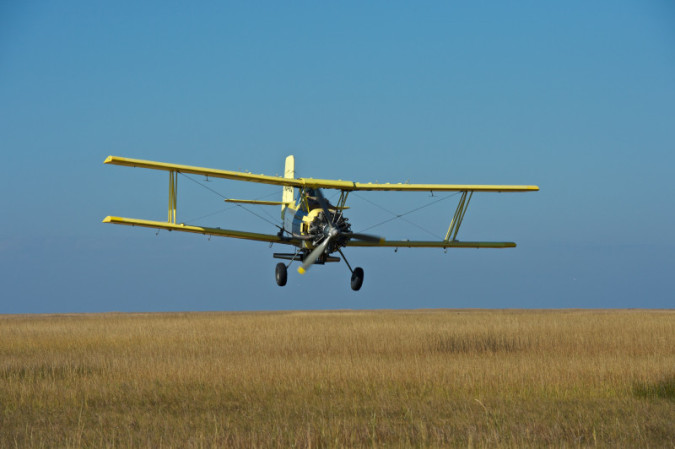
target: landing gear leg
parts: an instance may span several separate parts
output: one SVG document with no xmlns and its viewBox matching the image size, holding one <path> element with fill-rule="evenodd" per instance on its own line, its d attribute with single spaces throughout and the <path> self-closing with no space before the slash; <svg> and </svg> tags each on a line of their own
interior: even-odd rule
<svg viewBox="0 0 675 449">
<path fill-rule="evenodd" d="M 286 285 L 287 281 L 287 268 L 285 264 L 280 262 L 276 265 L 275 274 L 276 282 L 278 286 L 282 286 Z"/>
<path fill-rule="evenodd" d="M 302 250 L 298 249 L 295 253 L 290 260 L 289 264 L 279 263 L 277 264 L 275 270 L 275 277 L 277 285 L 282 286 L 286 285 L 287 281 L 287 270 L 295 259 L 301 258 Z M 275 258 L 280 258 L 287 259 L 286 254 L 275 254 Z"/>
<path fill-rule="evenodd" d="M 352 274 L 351 279 L 351 286 L 352 290 L 357 291 L 361 288 L 364 278 L 364 271 L 361 267 L 357 267 L 353 270 L 350 265 L 342 251 L 338 247 L 338 250 L 342 257 Z"/>
</svg>

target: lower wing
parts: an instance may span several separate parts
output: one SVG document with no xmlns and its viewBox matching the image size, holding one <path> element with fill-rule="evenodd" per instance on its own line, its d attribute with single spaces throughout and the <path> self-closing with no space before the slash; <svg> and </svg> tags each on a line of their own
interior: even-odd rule
<svg viewBox="0 0 675 449">
<path fill-rule="evenodd" d="M 353 247 L 386 247 L 401 248 L 405 247 L 414 248 L 512 248 L 517 246 L 514 242 L 486 242 L 464 241 L 420 241 L 402 240 L 396 241 L 390 240 L 386 240 L 378 242 L 352 240 L 346 245 Z"/>
<path fill-rule="evenodd" d="M 294 239 L 283 238 L 278 235 L 255 233 L 250 232 L 190 225 L 180 224 L 175 224 L 168 222 L 146 220 L 109 216 L 102 221 L 105 223 L 109 223 L 169 230 L 170 231 L 188 232 L 202 234 L 266 242 L 296 245 L 301 241 Z"/>
</svg>

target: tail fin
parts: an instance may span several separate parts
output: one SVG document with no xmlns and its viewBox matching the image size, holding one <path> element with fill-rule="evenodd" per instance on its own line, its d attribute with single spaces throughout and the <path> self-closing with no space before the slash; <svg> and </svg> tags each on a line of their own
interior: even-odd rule
<svg viewBox="0 0 675 449">
<path fill-rule="evenodd" d="M 285 161 L 285 165 L 284 178 L 294 178 L 295 174 L 294 159 L 294 155 L 289 155 Z M 290 186 L 284 186 L 282 198 L 282 202 L 292 204 L 294 201 L 294 188 Z M 282 219 L 287 206 L 285 203 L 282 207 Z"/>
</svg>

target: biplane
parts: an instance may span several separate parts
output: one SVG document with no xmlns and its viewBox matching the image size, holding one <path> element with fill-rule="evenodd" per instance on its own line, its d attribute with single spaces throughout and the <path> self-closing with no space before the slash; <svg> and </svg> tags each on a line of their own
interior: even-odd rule
<svg viewBox="0 0 675 449">
<path fill-rule="evenodd" d="M 103 163 L 165 171 L 169 173 L 169 196 L 168 217 L 166 222 L 111 216 L 106 217 L 102 222 L 117 224 L 251 240 L 284 245 L 293 248 L 292 252 L 273 253 L 273 257 L 288 262 L 279 262 L 275 269 L 276 284 L 283 287 L 287 281 L 287 270 L 293 262 L 299 262 L 298 272 L 303 275 L 315 264 L 344 261 L 351 274 L 351 288 L 356 291 L 361 288 L 364 278 L 364 270 L 360 267 L 352 268 L 343 251 L 344 247 L 439 248 L 507 248 L 517 246 L 512 242 L 459 241 L 457 235 L 474 192 L 523 192 L 540 190 L 537 186 L 525 185 L 473 185 L 389 183 L 364 183 L 348 181 L 305 178 L 295 178 L 295 156 L 286 157 L 284 176 L 272 176 L 157 162 L 113 156 L 109 156 Z M 282 186 L 282 201 L 267 201 L 226 198 L 228 202 L 242 204 L 281 207 L 281 223 L 276 235 L 192 225 L 176 221 L 178 174 L 202 175 L 207 178 L 218 178 Z M 347 200 L 350 193 L 356 191 L 442 192 L 453 191 L 461 194 L 455 211 L 444 239 L 436 241 L 402 240 L 388 240 L 375 235 L 353 232 L 345 213 Z M 334 190 L 339 192 L 339 197 L 334 205 L 327 200 L 321 190 Z"/>
</svg>

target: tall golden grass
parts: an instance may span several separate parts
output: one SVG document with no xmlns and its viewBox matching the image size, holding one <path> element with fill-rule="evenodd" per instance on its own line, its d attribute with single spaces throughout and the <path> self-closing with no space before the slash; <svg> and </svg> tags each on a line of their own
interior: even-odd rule
<svg viewBox="0 0 675 449">
<path fill-rule="evenodd" d="M 675 311 L 502 311 L 436 310 L 432 311 L 363 311 L 263 313 L 196 313 L 0 316 L 0 447 L 155 447 L 446 447 L 675 447 Z"/>
</svg>

